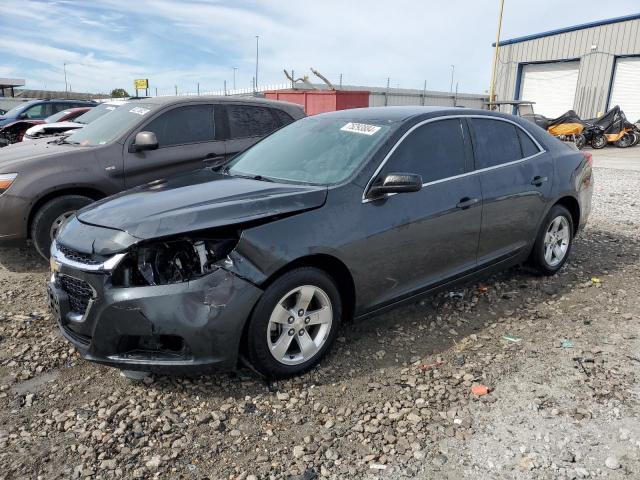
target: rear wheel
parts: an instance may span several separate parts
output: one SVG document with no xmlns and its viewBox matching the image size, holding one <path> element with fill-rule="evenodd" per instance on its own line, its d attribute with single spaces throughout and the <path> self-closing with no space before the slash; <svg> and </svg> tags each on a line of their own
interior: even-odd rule
<svg viewBox="0 0 640 480">
<path fill-rule="evenodd" d="M 44 204 L 37 212 L 34 217 L 31 227 L 31 238 L 37 251 L 43 258 L 48 259 L 50 255 L 50 250 L 51 244 L 56 235 L 61 224 L 78 210 L 93 202 L 91 198 L 79 195 L 64 195 L 53 199 Z"/>
<path fill-rule="evenodd" d="M 561 269 L 568 257 L 571 249 L 574 235 L 574 227 L 572 217 L 569 211 L 564 207 L 560 205 L 554 205 L 547 215 L 536 238 L 533 250 L 530 257 L 530 263 L 538 272 L 544 275 L 552 275 Z"/>
<path fill-rule="evenodd" d="M 302 373 L 316 365 L 328 350 L 336 337 L 342 314 L 342 302 L 335 283 L 331 277 L 321 270 L 309 267 L 303 267 L 291 271 L 278 278 L 267 288 L 256 306 L 250 319 L 247 334 L 247 353 L 252 366 L 269 378 L 282 378 Z"/>
<path fill-rule="evenodd" d="M 622 137 L 615 142 L 614 143 L 617 147 L 621 148 L 625 148 L 630 147 L 634 139 L 633 135 L 629 134 L 630 133 L 625 133 Z"/>
<path fill-rule="evenodd" d="M 607 144 L 608 142 L 606 136 L 603 134 L 598 134 L 600 135 L 595 135 L 591 141 L 591 144 L 592 148 L 596 149 L 600 149 L 604 148 Z"/>
<path fill-rule="evenodd" d="M 574 142 L 576 146 L 579 150 L 583 148 L 586 144 L 586 138 L 583 134 L 579 134 L 574 137 Z"/>
</svg>

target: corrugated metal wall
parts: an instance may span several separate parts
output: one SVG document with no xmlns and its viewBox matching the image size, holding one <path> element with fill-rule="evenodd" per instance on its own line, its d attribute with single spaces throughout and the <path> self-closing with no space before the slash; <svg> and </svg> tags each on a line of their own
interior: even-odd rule
<svg viewBox="0 0 640 480">
<path fill-rule="evenodd" d="M 611 24 L 582 29 L 506 45 L 500 47 L 496 81 L 497 100 L 511 100 L 517 98 L 516 85 L 520 65 L 528 63 L 580 59 L 580 69 L 575 98 L 574 109 L 583 118 L 593 117 L 606 109 L 615 63 L 616 56 L 633 55 L 640 55 L 640 18 Z M 594 44 L 597 49 L 591 49 Z"/>
<path fill-rule="evenodd" d="M 382 106 L 422 105 L 433 106 L 456 106 L 481 109 L 488 98 L 481 95 L 475 95 L 461 94 L 455 95 L 443 93 L 427 92 L 426 94 L 418 93 L 413 93 L 395 92 L 392 90 L 387 93 L 386 92 L 374 91 L 370 93 L 369 102 L 369 106 L 373 107 Z"/>
</svg>

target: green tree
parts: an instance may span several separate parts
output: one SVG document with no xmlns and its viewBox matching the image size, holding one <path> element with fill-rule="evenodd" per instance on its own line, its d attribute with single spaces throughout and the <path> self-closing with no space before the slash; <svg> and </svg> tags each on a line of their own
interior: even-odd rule
<svg viewBox="0 0 640 480">
<path fill-rule="evenodd" d="M 116 88 L 111 91 L 111 96 L 112 98 L 116 98 L 129 97 L 130 96 L 126 90 L 122 88 Z"/>
</svg>

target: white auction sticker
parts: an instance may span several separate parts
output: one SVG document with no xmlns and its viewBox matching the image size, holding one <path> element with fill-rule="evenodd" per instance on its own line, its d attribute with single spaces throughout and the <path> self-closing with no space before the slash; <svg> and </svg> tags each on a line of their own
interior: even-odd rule
<svg viewBox="0 0 640 480">
<path fill-rule="evenodd" d="M 373 135 L 381 129 L 381 127 L 373 125 L 366 124 L 360 123 L 349 122 L 340 129 L 344 131 L 369 135 L 369 136 Z"/>
<path fill-rule="evenodd" d="M 144 115 L 150 111 L 151 110 L 139 107 L 135 107 L 128 111 L 131 113 L 134 113 L 140 115 Z"/>
</svg>

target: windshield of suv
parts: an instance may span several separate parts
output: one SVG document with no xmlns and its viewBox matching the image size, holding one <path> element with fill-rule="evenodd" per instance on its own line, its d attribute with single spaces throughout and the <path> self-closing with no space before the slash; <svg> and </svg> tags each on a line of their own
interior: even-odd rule
<svg viewBox="0 0 640 480">
<path fill-rule="evenodd" d="M 126 102 L 123 102 L 119 104 L 102 104 L 92 108 L 87 112 L 77 117 L 74 121 L 77 123 L 88 124 L 99 118 L 104 115 L 116 109 L 120 106 Z"/>
<path fill-rule="evenodd" d="M 225 170 L 231 175 L 257 177 L 288 182 L 327 185 L 338 183 L 349 177 L 362 163 L 372 151 L 386 139 L 390 132 L 391 126 L 379 123 L 361 123 L 344 118 L 338 118 L 333 117 L 308 117 L 297 121 L 277 131 L 231 161 Z"/>
<path fill-rule="evenodd" d="M 7 111 L 4 115 L 8 117 L 11 117 L 16 116 L 25 109 L 30 106 L 34 104 L 36 102 L 25 102 Z"/>
<path fill-rule="evenodd" d="M 147 118 L 159 106 L 151 104 L 147 104 L 135 102 L 118 107 L 92 122 L 92 123 L 81 129 L 76 130 L 65 139 L 65 143 L 77 144 L 81 146 L 98 146 L 107 144 L 115 140 L 126 132 L 132 127 Z"/>
</svg>

